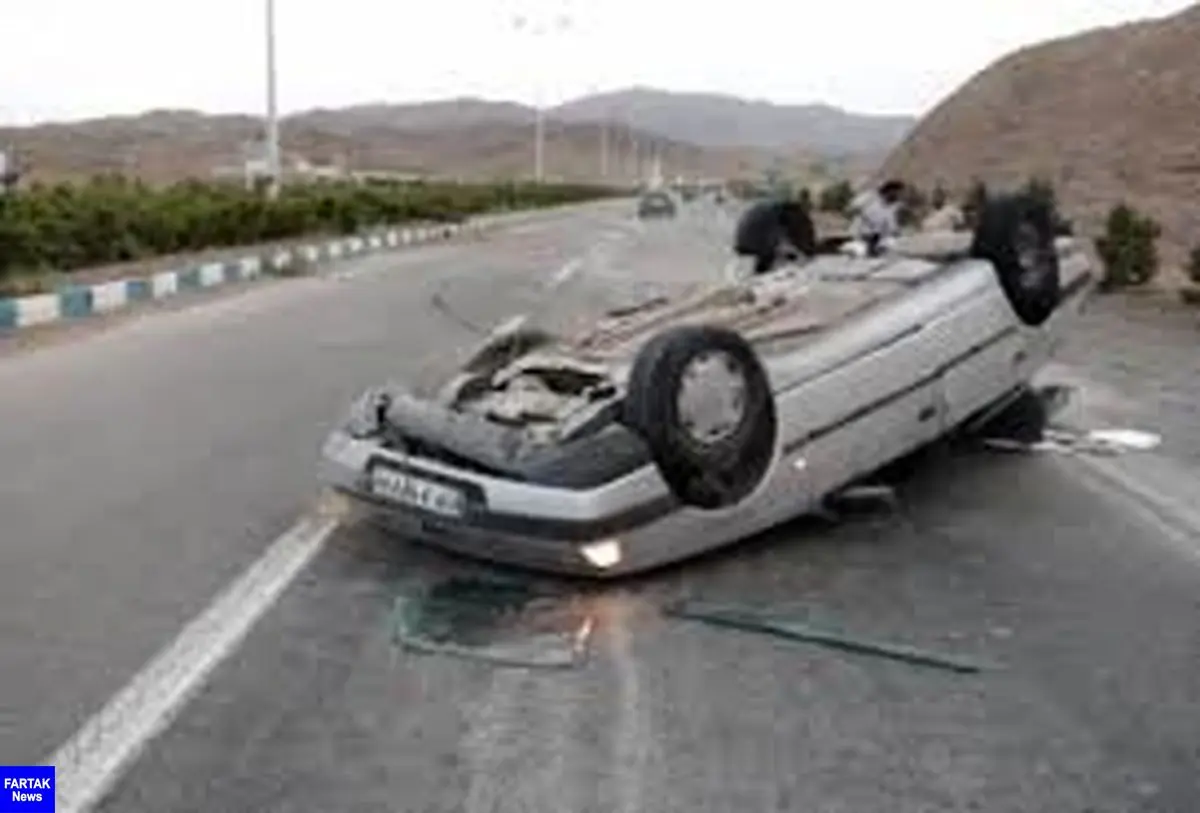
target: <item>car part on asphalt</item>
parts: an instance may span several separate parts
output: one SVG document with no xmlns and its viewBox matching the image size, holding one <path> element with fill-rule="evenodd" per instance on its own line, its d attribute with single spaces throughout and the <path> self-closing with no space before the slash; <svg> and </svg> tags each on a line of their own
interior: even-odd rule
<svg viewBox="0 0 1200 813">
<path fill-rule="evenodd" d="M 523 581 L 494 578 L 473 578 L 455 577 L 428 586 L 408 587 L 396 598 L 390 622 L 394 642 L 407 651 L 483 661 L 501 667 L 560 669 L 577 668 L 586 662 L 593 625 L 592 618 L 574 611 L 571 597 L 537 589 Z"/>
<path fill-rule="evenodd" d="M 1025 385 L 1015 389 L 967 422 L 959 431 L 961 437 L 998 439 L 1027 444 L 1041 441 L 1047 428 L 1054 417 L 1066 409 L 1075 393 L 1074 388 L 1062 385 L 1048 385 L 1037 387 Z"/>
<path fill-rule="evenodd" d="M 1046 430 L 1042 439 L 1030 442 L 1003 437 L 988 437 L 983 442 L 985 448 L 997 451 L 1031 453 L 1038 452 L 1055 452 L 1067 454 L 1086 454 L 1102 456 L 1114 456 L 1127 452 L 1152 450 L 1161 444 L 1161 437 L 1157 434 L 1134 429 L 1101 429 L 1086 431 L 1077 431 L 1055 428 Z"/>
<path fill-rule="evenodd" d="M 470 321 L 462 317 L 445 299 L 440 292 L 435 292 L 430 298 L 430 303 L 433 308 L 444 315 L 451 321 L 476 335 L 486 335 L 487 331 Z"/>
<path fill-rule="evenodd" d="M 931 667 L 962 674 L 973 674 L 996 669 L 994 665 L 954 655 L 942 654 L 905 645 L 867 640 L 833 630 L 818 628 L 793 619 L 779 617 L 751 608 L 712 604 L 694 601 L 683 601 L 664 609 L 665 615 L 744 631 L 766 633 L 793 640 L 820 645 L 848 652 L 887 658 L 915 665 Z"/>
<path fill-rule="evenodd" d="M 622 420 L 645 439 L 663 477 L 676 497 L 688 505 L 711 509 L 727 507 L 738 503 L 762 482 L 774 454 L 778 428 L 773 398 L 766 373 L 749 342 L 731 330 L 706 326 L 686 326 L 667 329 L 645 345 L 636 355 L 624 402 Z"/>
<path fill-rule="evenodd" d="M 825 499 L 823 507 L 835 518 L 845 512 L 856 512 L 866 509 L 884 508 L 893 512 L 899 504 L 895 488 L 889 484 L 863 483 L 850 486 L 835 492 Z"/>
</svg>

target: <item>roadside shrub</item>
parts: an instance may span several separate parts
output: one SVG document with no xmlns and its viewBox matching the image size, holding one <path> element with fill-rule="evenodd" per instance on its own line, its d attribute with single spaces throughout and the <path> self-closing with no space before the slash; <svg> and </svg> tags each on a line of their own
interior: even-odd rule
<svg viewBox="0 0 1200 813">
<path fill-rule="evenodd" d="M 818 203 L 820 210 L 827 212 L 844 213 L 849 207 L 854 198 L 854 191 L 849 181 L 843 180 L 823 188 L 819 196 Z"/>
<path fill-rule="evenodd" d="M 801 187 L 796 195 L 796 200 L 802 210 L 806 212 L 811 212 L 813 208 L 813 203 L 811 191 L 808 187 Z"/>
<path fill-rule="evenodd" d="M 1124 202 L 1112 207 L 1108 216 L 1104 234 L 1096 240 L 1096 247 L 1105 268 L 1105 272 L 1100 284 L 1102 291 L 1145 284 L 1157 273 L 1159 262 L 1156 241 L 1161 233 L 1160 225 L 1147 216 L 1142 215 Z"/>
<path fill-rule="evenodd" d="M 1191 284 L 1183 287 L 1179 292 L 1181 299 L 1185 304 L 1194 305 L 1200 305 L 1200 245 L 1190 251 L 1188 264 L 1186 271 Z"/>
<path fill-rule="evenodd" d="M 1195 284 L 1200 285 L 1200 246 L 1192 248 L 1189 257 L 1189 262 L 1186 270 L 1189 279 Z"/>
<path fill-rule="evenodd" d="M 235 184 L 188 181 L 157 189 L 120 175 L 99 175 L 82 184 L 34 185 L 13 195 L 0 195 L 0 286 L 6 287 L 14 277 L 47 270 L 64 271 L 178 253 L 324 234 L 350 235 L 380 226 L 411 221 L 456 222 L 483 212 L 523 209 L 585 201 L 617 194 L 614 190 L 595 186 L 524 183 L 466 184 L 385 181 L 368 185 L 342 182 L 284 186 L 275 202 Z"/>
</svg>

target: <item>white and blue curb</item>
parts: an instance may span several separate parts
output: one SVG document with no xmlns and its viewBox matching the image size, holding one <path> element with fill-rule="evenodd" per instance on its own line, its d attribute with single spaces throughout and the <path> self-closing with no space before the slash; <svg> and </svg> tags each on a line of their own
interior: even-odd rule
<svg viewBox="0 0 1200 813">
<path fill-rule="evenodd" d="M 184 292 L 212 288 L 284 271 L 299 262 L 319 263 L 362 254 L 451 239 L 461 233 L 477 233 L 496 224 L 504 215 L 475 218 L 460 224 L 442 224 L 389 229 L 363 235 L 298 246 L 287 249 L 274 249 L 232 260 L 206 263 L 158 273 L 148 277 L 126 279 L 90 285 L 66 285 L 51 293 L 14 298 L 0 298 L 0 331 L 8 331 L 63 321 L 79 319 L 119 310 L 137 302 L 164 299 Z"/>
</svg>

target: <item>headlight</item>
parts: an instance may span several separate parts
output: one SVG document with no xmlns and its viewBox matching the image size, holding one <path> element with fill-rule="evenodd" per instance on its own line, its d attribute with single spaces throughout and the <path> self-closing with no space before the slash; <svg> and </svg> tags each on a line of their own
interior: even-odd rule
<svg viewBox="0 0 1200 813">
<path fill-rule="evenodd" d="M 614 567 L 620 563 L 623 557 L 623 553 L 620 541 L 616 539 L 610 539 L 582 546 L 580 551 L 584 558 L 593 566 L 601 570 L 605 570 Z"/>
<path fill-rule="evenodd" d="M 352 437 L 360 439 L 375 436 L 383 429 L 383 418 L 390 401 L 386 393 L 371 390 L 365 393 L 351 405 L 344 425 L 347 433 Z"/>
</svg>

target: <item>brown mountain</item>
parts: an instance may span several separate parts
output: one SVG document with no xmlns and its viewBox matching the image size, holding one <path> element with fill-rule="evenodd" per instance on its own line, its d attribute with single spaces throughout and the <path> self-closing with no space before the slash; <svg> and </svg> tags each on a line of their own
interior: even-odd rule
<svg viewBox="0 0 1200 813">
<path fill-rule="evenodd" d="M 337 164 L 352 171 L 385 171 L 467 179 L 527 177 L 534 171 L 533 116 L 522 122 L 508 110 L 492 116 L 486 107 L 468 108 L 463 120 L 441 114 L 412 123 L 412 111 L 387 108 L 353 108 L 347 111 L 316 111 L 284 119 L 281 130 L 282 148 L 289 163 L 299 158 L 315 165 Z M 261 120 L 241 115 L 207 115 L 192 111 L 154 111 L 147 114 L 0 130 L 0 145 L 12 145 L 30 180 L 75 180 L 100 172 L 113 171 L 135 174 L 152 182 L 167 182 L 188 177 L 207 177 L 222 170 L 235 174 L 243 164 L 248 145 L 262 136 Z M 658 150 L 667 173 L 719 177 L 758 177 L 770 166 L 780 166 L 787 174 L 804 174 L 815 161 L 805 153 L 780 154 L 751 148 L 706 148 L 619 126 L 607 127 L 609 179 L 634 180 L 649 170 L 650 148 Z M 581 181 L 599 181 L 604 127 L 596 124 L 570 124 L 548 119 L 546 126 L 545 170 L 549 177 Z"/>
<path fill-rule="evenodd" d="M 720 96 L 635 89 L 576 100 L 548 111 L 546 166 L 548 174 L 583 180 L 599 175 L 602 132 L 607 126 L 612 149 L 609 168 L 615 177 L 634 178 L 635 150 L 644 156 L 652 142 L 664 146 L 668 173 L 755 176 L 773 166 L 790 175 L 810 176 L 819 164 L 835 175 L 846 165 L 875 165 L 908 123 L 860 116 L 821 106 L 787 107 Z M 528 173 L 532 166 L 534 109 L 515 103 L 463 98 L 410 104 L 370 104 L 308 111 L 286 117 L 281 124 L 284 150 L 318 165 L 335 160 L 351 169 L 395 171 L 469 177 Z M 0 130 L 0 145 L 14 146 L 33 179 L 77 178 L 101 171 L 135 172 L 155 182 L 211 174 L 216 168 L 241 166 L 248 144 L 261 136 L 261 120 L 245 115 L 212 115 L 186 110 L 157 110 L 142 114 Z"/>
<path fill-rule="evenodd" d="M 926 116 L 885 162 L 884 172 L 931 184 L 938 179 L 962 189 L 976 176 L 992 184 L 1012 185 L 1035 173 L 1054 181 L 1068 214 L 1087 231 L 1095 233 L 1110 206 L 1122 199 L 1155 217 L 1164 227 L 1163 252 L 1168 261 L 1179 261 L 1185 248 L 1200 242 L 1200 8 L 1200 4 L 1170 17 L 1097 30 L 1019 50 L 980 72 Z"/>
<path fill-rule="evenodd" d="M 588 96 L 557 107 L 550 114 L 567 121 L 578 122 L 617 121 L 627 126 L 649 130 L 667 137 L 711 147 L 748 146 L 771 150 L 801 149 L 829 156 L 877 154 L 881 157 L 904 137 L 915 123 L 914 117 L 852 113 L 826 104 L 782 105 L 760 100 L 749 100 L 724 94 L 671 92 L 637 86 L 630 89 Z"/>
<path fill-rule="evenodd" d="M 784 105 L 720 94 L 679 92 L 637 87 L 582 97 L 548 109 L 547 118 L 573 124 L 615 124 L 679 142 L 718 148 L 752 148 L 781 152 L 805 151 L 833 157 L 876 153 L 879 158 L 896 145 L 916 121 L 913 117 L 857 114 L 824 104 Z M 359 125 L 378 125 L 403 129 L 443 129 L 490 124 L 519 124 L 533 120 L 534 109 L 515 103 L 462 98 L 414 104 L 370 104 L 325 111 L 313 111 L 293 117 L 295 121 L 344 132 Z"/>
</svg>

